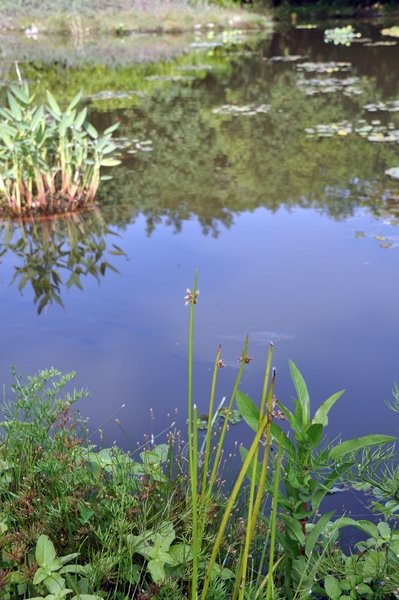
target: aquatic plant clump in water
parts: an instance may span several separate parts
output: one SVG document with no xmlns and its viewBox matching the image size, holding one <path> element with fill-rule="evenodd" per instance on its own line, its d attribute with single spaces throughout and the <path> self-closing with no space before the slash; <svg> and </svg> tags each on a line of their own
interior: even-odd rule
<svg viewBox="0 0 399 600">
<path fill-rule="evenodd" d="M 93 203 L 100 181 L 100 166 L 116 166 L 120 161 L 113 158 L 103 158 L 116 149 L 116 145 L 111 141 L 112 133 L 119 124 L 107 128 L 102 137 L 86 119 L 87 108 L 77 112 L 77 106 L 82 96 L 82 91 L 72 101 L 63 113 L 55 99 L 47 90 L 47 105 L 33 106 L 34 95 L 30 95 L 28 84 L 21 86 L 11 84 L 7 92 L 9 108 L 0 108 L 1 121 L 0 126 L 0 210 L 4 210 L 13 216 L 25 213 L 31 214 L 38 213 L 44 214 L 63 213 L 83 208 Z"/>
</svg>

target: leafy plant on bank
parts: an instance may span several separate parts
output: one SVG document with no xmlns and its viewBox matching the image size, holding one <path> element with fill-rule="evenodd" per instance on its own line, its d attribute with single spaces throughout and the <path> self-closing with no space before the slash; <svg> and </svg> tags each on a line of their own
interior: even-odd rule
<svg viewBox="0 0 399 600">
<path fill-rule="evenodd" d="M 283 531 L 276 530 L 276 537 L 284 552 L 282 576 L 286 599 L 294 598 L 294 590 L 307 585 L 310 591 L 313 585 L 314 571 L 318 561 L 317 542 L 335 511 L 322 515 L 318 513 L 323 499 L 356 463 L 356 458 L 360 450 L 367 447 L 378 446 L 395 441 L 395 437 L 376 434 L 341 442 L 333 446 L 325 446 L 324 437 L 324 430 L 328 423 L 328 413 L 337 400 L 341 397 L 343 391 L 334 394 L 319 407 L 313 417 L 310 416 L 310 398 L 304 379 L 294 363 L 290 361 L 291 374 L 297 393 L 297 399 L 293 399 L 294 411 L 292 412 L 276 399 L 276 403 L 284 414 L 294 434 L 295 444 L 273 421 L 270 426 L 273 437 L 278 441 L 281 436 L 284 459 L 284 477 L 282 481 L 282 490 L 278 489 L 277 502 L 281 512 L 278 516 L 283 525 Z M 259 410 L 251 399 L 241 392 L 237 392 L 237 402 L 238 408 L 245 421 L 256 431 L 258 426 Z M 273 479 L 267 479 L 265 483 L 267 491 L 274 493 Z M 257 464 L 257 471 L 253 471 L 252 478 L 259 481 L 262 466 Z M 247 452 L 243 447 L 241 451 L 243 458 L 247 456 Z M 308 532 L 307 523 L 313 523 L 313 527 Z"/>
<path fill-rule="evenodd" d="M 87 107 L 77 112 L 77 107 L 82 97 L 82 92 L 78 93 L 63 113 L 51 92 L 47 91 L 47 105 L 33 106 L 35 95 L 31 95 L 28 84 L 20 85 L 10 84 L 7 94 L 9 107 L 0 108 L 2 120 L 0 124 L 0 196 L 3 207 L 12 215 L 35 211 L 50 213 L 70 211 L 85 207 L 93 202 L 101 179 L 100 172 L 101 166 L 114 166 L 121 162 L 114 158 L 106 157 L 116 149 L 112 139 L 112 133 L 119 124 L 112 126 L 105 130 L 103 136 L 87 121 Z"/>
</svg>

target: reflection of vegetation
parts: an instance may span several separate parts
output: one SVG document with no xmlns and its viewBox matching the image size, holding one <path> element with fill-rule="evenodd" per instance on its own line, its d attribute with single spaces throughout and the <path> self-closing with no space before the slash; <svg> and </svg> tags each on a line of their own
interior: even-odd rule
<svg viewBox="0 0 399 600">
<path fill-rule="evenodd" d="M 81 276 L 91 275 L 100 281 L 100 276 L 104 275 L 107 268 L 116 271 L 115 267 L 106 260 L 107 249 L 105 235 L 111 233 L 105 225 L 99 211 L 96 209 L 82 214 L 73 213 L 60 217 L 44 217 L 40 219 L 15 222 L 3 221 L 0 230 L 0 256 L 4 257 L 7 253 L 12 253 L 19 261 L 19 266 L 15 266 L 15 272 L 11 283 L 18 281 L 20 291 L 30 282 L 34 292 L 34 302 L 38 304 L 39 314 L 45 306 L 55 301 L 62 306 L 61 287 L 70 288 L 74 285 L 83 290 Z M 109 254 L 124 255 L 123 251 L 114 245 Z M 62 273 L 68 273 L 67 282 L 63 282 Z"/>
<path fill-rule="evenodd" d="M 373 119 L 362 107 L 378 95 L 374 79 L 362 76 L 363 95 L 348 99 L 341 94 L 306 97 L 296 84 L 300 75 L 292 65 L 274 65 L 254 57 L 242 55 L 226 62 L 226 68 L 210 71 L 202 79 L 192 83 L 178 82 L 156 90 L 140 100 L 140 107 L 117 111 L 121 121 L 120 134 L 128 138 L 152 138 L 154 151 L 146 155 L 124 156 L 124 166 L 115 169 L 113 181 L 104 183 L 99 199 L 107 222 L 122 225 L 140 214 L 146 215 L 149 233 L 163 217 L 179 231 L 183 220 L 196 216 L 206 232 L 211 228 L 216 235 L 219 222 L 228 226 L 233 220 L 233 214 L 263 206 L 274 211 L 281 206 L 292 207 L 296 206 L 317 208 L 337 219 L 351 214 L 360 201 L 357 189 L 351 182 L 355 179 L 368 182 L 373 176 L 382 177 L 385 167 L 394 164 L 398 146 L 373 144 L 361 139 L 308 139 L 305 129 L 318 124 L 350 118 L 354 123 L 360 118 Z M 214 109 L 222 105 L 245 106 L 265 104 L 271 107 L 268 113 L 241 117 L 237 114 L 216 114 Z M 103 113 L 97 113 L 98 125 L 106 126 L 112 121 Z"/>
</svg>

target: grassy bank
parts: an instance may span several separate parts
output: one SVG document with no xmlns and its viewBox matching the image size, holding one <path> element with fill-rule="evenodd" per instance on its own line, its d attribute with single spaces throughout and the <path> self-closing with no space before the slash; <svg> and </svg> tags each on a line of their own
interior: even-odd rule
<svg viewBox="0 0 399 600">
<path fill-rule="evenodd" d="M 26 3 L 16 3 L 9 0 L 0 0 L 0 18 L 3 29 L 22 29 L 32 36 L 42 33 L 69 33 L 75 36 L 82 36 L 92 33 L 108 33 L 124 35 L 134 32 L 178 33 L 201 28 L 218 29 L 262 29 L 270 26 L 271 21 L 269 17 L 236 7 L 225 8 L 202 1 L 192 3 L 188 0 L 117 0 L 111 3 L 107 0 L 77 0 L 70 2 L 59 0 L 57 2 L 33 0 Z"/>
<path fill-rule="evenodd" d="M 275 397 L 275 371 L 271 368 L 273 345 L 269 349 L 259 407 L 238 389 L 243 370 L 250 361 L 247 338 L 240 359 L 238 376 L 222 416 L 215 402 L 217 375 L 224 365 L 220 347 L 215 354 L 208 415 L 199 415 L 192 402 L 193 384 L 192 371 L 194 312 L 199 299 L 195 281 L 185 298 L 190 311 L 187 431 L 182 432 L 172 422 L 166 431 L 164 440 L 151 438 L 141 447 L 126 451 L 105 442 L 103 429 L 98 429 L 100 446 L 91 444 L 85 422 L 73 409 L 73 404 L 87 394 L 84 390 L 63 395 L 63 387 L 69 383 L 74 374 L 62 375 L 51 368 L 25 380 L 14 372 L 13 399 L 2 406 L 0 457 L 0 595 L 3 600 L 41 599 L 52 600 L 129 600 L 226 600 L 300 600 L 306 598 L 341 600 L 396 598 L 399 587 L 398 471 L 391 436 L 373 435 L 331 444 L 324 439 L 330 410 L 344 392 L 331 395 L 312 415 L 309 395 L 302 376 L 293 362 L 289 365 L 297 396 L 293 403 L 293 412 Z M 342 484 L 371 492 L 373 510 L 380 516 L 378 523 L 323 512 L 324 495 L 342 489 Z M 242 418 L 253 432 L 248 450 L 241 445 L 228 457 L 223 454 L 229 422 Z M 350 551 L 339 547 L 339 531 L 348 526 L 359 529 L 365 538 Z M 399 388 L 395 386 L 393 410 L 399 411 Z M 286 419 L 290 432 L 276 423 Z M 123 435 L 128 436 L 117 418 Z"/>
</svg>

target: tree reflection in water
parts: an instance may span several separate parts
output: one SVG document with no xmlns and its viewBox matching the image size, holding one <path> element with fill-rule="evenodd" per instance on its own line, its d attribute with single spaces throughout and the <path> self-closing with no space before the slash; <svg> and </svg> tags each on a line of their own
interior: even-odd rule
<svg viewBox="0 0 399 600">
<path fill-rule="evenodd" d="M 106 258 L 108 254 L 117 255 L 125 255 L 122 249 L 113 244 L 111 249 L 107 244 L 106 238 L 111 234 L 116 235 L 106 225 L 98 208 L 76 214 L 69 213 L 63 216 L 28 219 L 21 219 L 17 221 L 0 220 L 0 257 L 2 261 L 7 254 L 13 254 L 18 260 L 10 285 L 17 281 L 21 292 L 29 282 L 34 292 L 34 301 L 37 305 L 39 315 L 44 307 L 55 302 L 63 306 L 61 297 L 62 289 L 75 286 L 83 290 L 82 277 L 91 275 L 99 281 L 101 276 L 105 275 L 107 269 L 119 272 Z"/>
</svg>

